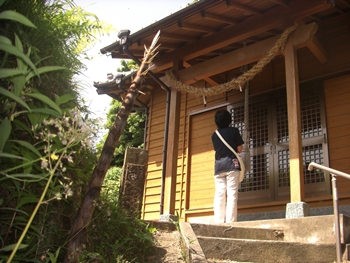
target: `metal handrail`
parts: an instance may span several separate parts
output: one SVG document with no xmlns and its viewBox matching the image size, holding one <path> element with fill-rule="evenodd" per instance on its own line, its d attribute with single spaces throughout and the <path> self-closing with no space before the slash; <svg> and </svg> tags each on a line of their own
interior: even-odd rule
<svg viewBox="0 0 350 263">
<path fill-rule="evenodd" d="M 341 176 L 346 178 L 350 180 L 350 175 L 331 168 L 318 164 L 311 162 L 308 167 L 308 170 L 311 171 L 315 168 L 329 172 L 332 176 L 333 200 L 334 213 L 335 221 L 335 233 L 336 245 L 337 263 L 341 263 L 342 261 L 342 253 L 341 249 L 340 232 L 339 213 L 338 198 L 337 187 L 336 176 Z"/>
</svg>

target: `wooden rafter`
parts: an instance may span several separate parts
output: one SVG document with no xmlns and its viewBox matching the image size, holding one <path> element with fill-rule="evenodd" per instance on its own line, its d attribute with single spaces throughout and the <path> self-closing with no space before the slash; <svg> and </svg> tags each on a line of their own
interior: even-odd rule
<svg viewBox="0 0 350 263">
<path fill-rule="evenodd" d="M 339 2 L 344 5 L 348 7 L 350 7 L 350 2 L 347 0 L 337 0 L 335 1 Z"/>
<path fill-rule="evenodd" d="M 202 18 L 209 20 L 211 20 L 228 24 L 232 25 L 240 23 L 238 22 L 240 21 L 227 17 L 221 16 L 208 13 L 204 11 L 202 11 L 201 14 Z"/>
<path fill-rule="evenodd" d="M 298 6 L 290 4 L 289 6 L 290 8 L 291 16 L 290 16 L 293 20 L 297 20 L 314 14 L 328 9 L 332 7 L 331 3 L 330 3 L 326 0 L 321 1 L 319 0 L 307 0 L 309 1 L 304 1 L 302 5 L 298 7 Z M 299 12 L 295 12 L 298 8 L 300 10 Z M 303 9 L 301 11 L 300 7 Z"/>
<path fill-rule="evenodd" d="M 178 44 L 171 42 L 172 43 L 166 42 L 163 41 L 161 45 L 159 46 L 159 50 L 164 49 L 174 49 L 178 48 Z M 143 41 L 140 40 L 136 42 L 138 46 L 144 46 L 148 44 L 148 42 Z"/>
<path fill-rule="evenodd" d="M 181 70 L 178 73 L 178 77 L 183 83 L 190 84 L 217 74 L 251 63 L 255 62 L 264 57 L 269 49 L 273 46 L 280 37 L 281 36 L 275 36 L 255 44 L 250 45 L 234 51 L 225 54 L 225 55 L 211 59 L 206 61 L 192 66 L 192 67 Z M 295 48 L 299 48 L 309 45 L 318 27 L 316 23 L 313 23 L 308 25 L 298 28 L 295 33 L 293 44 Z"/>
<path fill-rule="evenodd" d="M 191 42 L 196 40 L 196 38 L 192 36 L 182 35 L 171 33 L 162 32 L 161 37 L 161 39 L 165 39 L 176 40 L 180 41 Z"/>
<path fill-rule="evenodd" d="M 286 7 L 288 7 L 288 1 L 286 0 L 268 0 L 279 5 Z"/>
<path fill-rule="evenodd" d="M 312 15 L 309 17 L 318 22 L 321 22 L 322 19 L 318 16 L 316 15 Z"/>
<path fill-rule="evenodd" d="M 161 44 L 159 48 L 159 50 L 166 49 L 174 49 L 178 48 L 178 45 L 174 43 L 165 43 L 165 42 Z"/>
<path fill-rule="evenodd" d="M 178 23 L 178 27 L 182 29 L 194 31 L 208 33 L 214 33 L 217 31 L 214 29 L 209 27 L 197 25 L 190 24 L 185 22 L 179 21 Z"/>
<path fill-rule="evenodd" d="M 249 6 L 237 3 L 230 0 L 226 0 L 226 3 L 229 8 L 233 8 L 237 10 L 238 10 L 252 14 L 257 15 L 262 15 L 263 13 L 263 12 L 257 9 L 250 7 Z"/>
<path fill-rule="evenodd" d="M 281 34 L 281 31 L 277 30 L 270 30 L 268 31 L 265 32 L 272 35 L 277 35 Z"/>
<path fill-rule="evenodd" d="M 285 7 L 281 6 L 269 10 L 261 16 L 256 16 L 242 22 L 236 27 L 232 27 L 224 29 L 216 33 L 200 39 L 196 41 L 183 46 L 174 51 L 166 53 L 162 57 L 156 58 L 153 63 L 153 71 L 158 72 L 171 67 L 174 59 L 179 58 L 183 59 L 185 61 L 198 57 L 207 53 L 237 42 L 243 41 L 248 38 L 284 25 L 285 21 L 288 17 L 297 18 L 302 18 L 327 9 L 332 6 L 324 0 L 310 0 L 306 1 L 302 0 L 296 0 L 289 3 L 289 7 L 290 9 L 287 14 Z"/>
<path fill-rule="evenodd" d="M 338 13 L 343 14 L 345 13 L 343 10 L 337 7 L 334 7 L 334 8 Z"/>
</svg>

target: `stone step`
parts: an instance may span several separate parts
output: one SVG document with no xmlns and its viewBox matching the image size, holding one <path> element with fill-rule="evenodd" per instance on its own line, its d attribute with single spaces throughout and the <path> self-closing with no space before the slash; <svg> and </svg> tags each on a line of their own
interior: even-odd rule
<svg viewBox="0 0 350 263">
<path fill-rule="evenodd" d="M 264 240 L 268 240 L 283 241 L 284 239 L 284 234 L 283 230 L 277 229 L 256 228 L 244 227 L 240 227 L 225 225 L 218 225 L 196 224 L 191 223 L 191 225 L 194 232 L 196 236 L 213 237 L 231 238 L 242 239 Z"/>
<path fill-rule="evenodd" d="M 336 261 L 336 251 L 334 225 L 334 216 L 317 216 L 303 218 L 260 220 L 248 222 L 237 222 L 230 224 L 219 224 L 221 225 L 191 223 L 181 222 L 180 227 L 183 243 L 184 252 L 190 263 L 253 262 L 258 263 L 281 262 L 285 263 L 294 262 L 306 262 L 331 263 Z M 340 215 L 340 234 L 342 246 L 342 252 L 343 260 L 349 260 L 350 228 L 350 218 L 344 215 Z"/>
<path fill-rule="evenodd" d="M 281 262 L 285 263 L 306 262 L 331 263 L 335 261 L 336 257 L 336 250 L 335 245 L 329 244 L 310 244 L 294 242 L 263 240 L 216 238 L 200 236 L 197 239 L 208 262 L 223 262 L 223 260 L 227 260 L 227 262 L 255 262 L 274 263 Z"/>
</svg>

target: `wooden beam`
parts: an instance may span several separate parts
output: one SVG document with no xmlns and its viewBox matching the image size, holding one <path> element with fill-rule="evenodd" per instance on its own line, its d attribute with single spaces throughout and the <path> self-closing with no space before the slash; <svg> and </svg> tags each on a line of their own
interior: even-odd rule
<svg viewBox="0 0 350 263">
<path fill-rule="evenodd" d="M 163 39 L 177 40 L 180 41 L 191 42 L 197 40 L 197 38 L 193 37 L 194 36 L 182 35 L 171 33 L 172 34 L 168 33 L 162 32 L 160 36 L 160 40 Z M 161 44 L 161 41 L 160 42 Z"/>
<path fill-rule="evenodd" d="M 208 78 L 203 78 L 206 82 L 213 86 L 219 85 L 220 84 L 211 78 L 207 77 Z M 183 64 L 185 68 L 187 68 L 191 67 L 191 64 L 187 63 L 189 62 L 184 62 Z"/>
<path fill-rule="evenodd" d="M 235 26 L 221 30 L 217 33 L 188 44 L 181 47 L 171 52 L 167 53 L 162 56 L 158 56 L 154 59 L 152 72 L 158 72 L 171 67 L 173 62 L 176 58 L 180 58 L 185 61 L 202 55 L 209 52 L 246 39 L 266 31 L 271 30 L 283 25 L 287 16 L 299 17 L 303 17 L 303 15 L 312 15 L 315 10 L 325 10 L 326 8 L 330 8 L 330 4 L 325 4 L 325 0 L 307 0 L 309 1 L 301 0 L 295 0 L 290 3 L 290 10 L 283 7 L 282 6 L 274 8 L 268 11 L 261 16 L 249 19 Z M 311 10 L 305 10 L 304 6 Z"/>
<path fill-rule="evenodd" d="M 240 23 L 239 22 L 238 20 L 227 17 L 226 17 L 219 15 L 211 14 L 204 11 L 202 11 L 201 14 L 202 18 L 209 20 L 215 21 L 232 25 Z"/>
<path fill-rule="evenodd" d="M 174 49 L 178 48 L 179 45 L 177 44 L 172 43 L 174 42 L 170 43 L 165 43 L 163 42 L 159 47 L 158 49 L 160 50 L 165 49 Z"/>
<path fill-rule="evenodd" d="M 312 41 L 309 42 L 307 46 L 313 54 L 322 64 L 328 62 L 328 57 L 327 53 L 325 49 L 318 39 L 315 36 Z"/>
<path fill-rule="evenodd" d="M 255 62 L 263 58 L 266 54 L 273 46 L 280 37 L 280 36 L 275 36 L 255 44 L 250 45 L 223 55 L 192 66 L 186 69 L 183 69 L 178 72 L 178 77 L 183 83 L 190 84 L 217 74 L 251 63 Z M 297 48 L 305 47 L 310 41 L 316 32 L 318 27 L 316 23 L 312 23 L 297 29 L 293 33 L 293 45 Z"/>
<path fill-rule="evenodd" d="M 314 55 L 322 64 L 328 61 L 328 57 L 327 53 L 325 49 L 320 42 L 316 36 L 313 36 L 309 41 L 307 44 L 307 46 Z M 298 24 L 301 25 L 305 26 L 305 22 L 304 24 L 301 20 L 298 20 Z"/>
<path fill-rule="evenodd" d="M 294 34 L 287 42 L 285 49 L 285 62 L 286 84 L 287 101 L 288 119 L 289 143 L 290 165 L 290 190 L 291 202 L 301 202 L 305 200 L 304 191 L 304 179 L 303 168 L 302 147 L 301 128 L 300 105 L 299 83 L 298 64 L 296 50 L 293 44 L 294 40 Z"/>
<path fill-rule="evenodd" d="M 348 7 L 350 7 L 350 2 L 347 1 L 349 0 L 337 0 L 335 1 L 339 2 Z"/>
<path fill-rule="evenodd" d="M 217 31 L 214 29 L 209 27 L 197 25 L 191 24 L 185 22 L 179 21 L 178 23 L 178 27 L 182 29 L 194 31 L 208 33 L 214 33 Z"/>
<path fill-rule="evenodd" d="M 267 33 L 273 35 L 277 35 L 281 34 L 281 31 L 277 30 L 270 30 L 265 33 Z"/>
<path fill-rule="evenodd" d="M 286 0 L 269 0 L 272 2 L 285 7 L 288 7 L 288 1 Z"/>
<path fill-rule="evenodd" d="M 227 6 L 231 8 L 252 14 L 257 15 L 262 15 L 263 13 L 263 12 L 257 9 L 250 7 L 246 5 L 241 4 L 234 2 L 233 2 L 230 0 L 226 0 Z"/>
<path fill-rule="evenodd" d="M 332 7 L 332 5 L 326 0 L 310 0 L 306 1 L 303 1 L 303 3 L 300 3 L 300 7 L 291 4 L 290 2 L 289 8 L 289 12 L 291 12 L 291 17 L 293 20 L 297 20 L 314 14 L 328 9 Z M 296 10 L 300 10 L 297 13 Z"/>
</svg>

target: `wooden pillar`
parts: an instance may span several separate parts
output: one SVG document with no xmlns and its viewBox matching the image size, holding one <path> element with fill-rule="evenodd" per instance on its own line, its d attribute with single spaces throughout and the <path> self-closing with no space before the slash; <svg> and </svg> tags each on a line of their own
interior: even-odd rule
<svg viewBox="0 0 350 263">
<path fill-rule="evenodd" d="M 300 106 L 299 83 L 298 68 L 297 53 L 295 48 L 293 45 L 293 37 L 291 36 L 285 47 L 285 60 L 286 82 L 287 103 L 288 115 L 289 144 L 290 158 L 290 187 L 291 203 L 296 202 L 304 202 L 304 181 L 303 168 L 302 149 L 301 126 Z"/>
<path fill-rule="evenodd" d="M 175 89 L 171 88 L 170 106 L 169 113 L 168 139 L 167 156 L 166 161 L 167 161 L 165 182 L 164 195 L 164 207 L 163 214 L 175 214 L 176 188 L 177 171 L 178 159 L 178 147 L 179 135 L 180 115 L 181 97 L 181 93 Z M 174 64 L 174 68 L 178 68 Z"/>
</svg>

